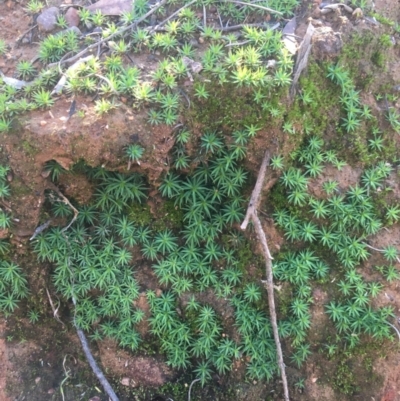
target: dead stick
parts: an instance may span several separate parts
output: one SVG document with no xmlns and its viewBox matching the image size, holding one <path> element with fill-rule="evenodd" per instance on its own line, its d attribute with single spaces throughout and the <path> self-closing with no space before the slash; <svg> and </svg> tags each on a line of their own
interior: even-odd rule
<svg viewBox="0 0 400 401">
<path fill-rule="evenodd" d="M 270 155 L 268 151 L 266 151 L 258 174 L 257 181 L 252 193 L 249 204 L 246 214 L 245 218 L 241 226 L 241 229 L 244 230 L 246 229 L 252 214 L 256 212 L 258 205 L 263 184 L 266 172 L 267 165 L 269 164 L 270 159 Z"/>
<path fill-rule="evenodd" d="M 277 354 L 278 364 L 281 374 L 285 401 L 290 401 L 288 386 L 283 356 L 278 330 L 274 296 L 274 291 L 272 265 L 272 259 L 267 242 L 266 236 L 259 219 L 257 215 L 257 207 L 260 200 L 260 196 L 266 172 L 266 169 L 269 162 L 270 156 L 268 151 L 266 151 L 259 172 L 256 184 L 253 191 L 246 214 L 245 218 L 240 228 L 243 230 L 247 227 L 250 217 L 253 222 L 258 239 L 262 246 L 266 265 L 267 290 L 271 324 L 272 325 Z"/>
<path fill-rule="evenodd" d="M 280 369 L 284 393 L 284 397 L 285 401 L 289 401 L 289 393 L 287 380 L 281 345 L 278 330 L 274 296 L 274 291 L 272 267 L 272 263 L 268 246 L 265 234 L 260 221 L 257 215 L 254 212 L 251 217 L 259 240 L 263 248 L 265 258 L 267 279 L 266 282 L 271 323 L 273 330 L 274 338 L 276 346 L 278 361 L 278 365 Z"/>
<path fill-rule="evenodd" d="M 230 3 L 242 5 L 257 8 L 262 9 L 271 13 L 283 16 L 283 13 L 269 8 L 252 3 L 248 3 L 240 1 L 234 0 L 226 0 L 222 2 L 229 3 Z"/>
<path fill-rule="evenodd" d="M 112 401 L 119 401 L 119 399 L 108 381 L 97 364 L 91 352 L 85 335 L 82 330 L 76 327 L 77 333 L 80 340 L 86 357 L 93 371 L 103 387 L 105 391 L 109 397 Z"/>
</svg>

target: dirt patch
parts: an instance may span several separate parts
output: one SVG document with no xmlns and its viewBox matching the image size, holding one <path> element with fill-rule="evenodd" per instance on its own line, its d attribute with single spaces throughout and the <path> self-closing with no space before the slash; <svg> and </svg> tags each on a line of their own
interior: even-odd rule
<svg viewBox="0 0 400 401">
<path fill-rule="evenodd" d="M 114 341 L 108 340 L 104 340 L 99 344 L 99 351 L 101 360 L 103 365 L 112 370 L 114 375 L 122 379 L 126 378 L 122 384 L 132 387 L 137 387 L 141 385 L 158 387 L 162 385 L 167 381 L 172 379 L 173 375 L 172 370 L 164 363 L 152 357 L 140 356 L 134 356 L 127 352 L 120 349 Z"/>
</svg>

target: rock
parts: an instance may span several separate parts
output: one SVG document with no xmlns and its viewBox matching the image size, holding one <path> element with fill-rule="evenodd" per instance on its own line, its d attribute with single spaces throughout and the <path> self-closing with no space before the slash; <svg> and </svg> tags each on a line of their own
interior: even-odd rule
<svg viewBox="0 0 400 401">
<path fill-rule="evenodd" d="M 79 25 L 80 19 L 79 15 L 76 9 L 72 7 L 69 7 L 65 15 L 65 18 L 69 27 L 76 27 Z"/>
<path fill-rule="evenodd" d="M 59 14 L 59 9 L 56 7 L 51 7 L 47 9 L 46 9 L 38 16 L 37 21 L 38 26 L 41 31 L 45 32 L 49 32 L 55 29 L 57 21 L 57 17 Z"/>
<path fill-rule="evenodd" d="M 125 377 L 121 379 L 120 383 L 125 386 L 129 386 L 130 384 L 130 379 L 126 377 Z"/>
<path fill-rule="evenodd" d="M 353 11 L 352 16 L 352 17 L 356 19 L 360 19 L 363 18 L 363 11 L 359 8 L 357 8 Z"/>
<path fill-rule="evenodd" d="M 189 43 L 192 47 L 197 48 L 199 47 L 199 42 L 195 39 L 193 38 L 189 40 Z"/>
<path fill-rule="evenodd" d="M 81 31 L 80 30 L 77 26 L 74 26 L 70 27 L 57 33 L 57 35 L 63 35 L 71 31 L 75 32 L 75 33 L 78 37 L 82 37 L 83 36 Z"/>
<path fill-rule="evenodd" d="M 127 377 L 125 377 L 121 379 L 120 383 L 125 386 L 136 387 L 137 385 L 135 381 Z"/>
<path fill-rule="evenodd" d="M 316 28 L 313 36 L 312 43 L 312 51 L 316 58 L 316 59 L 320 60 L 329 59 L 338 56 L 343 46 L 343 42 L 340 33 L 334 31 L 329 27 L 324 26 Z"/>
</svg>

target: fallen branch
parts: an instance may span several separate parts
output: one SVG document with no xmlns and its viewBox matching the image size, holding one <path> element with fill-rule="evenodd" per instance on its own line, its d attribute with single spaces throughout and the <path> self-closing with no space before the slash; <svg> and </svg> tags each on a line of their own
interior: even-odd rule
<svg viewBox="0 0 400 401">
<path fill-rule="evenodd" d="M 214 29 L 219 30 L 225 32 L 229 32 L 242 29 L 245 27 L 256 27 L 262 29 L 268 29 L 273 30 L 277 29 L 280 25 L 280 23 L 277 23 L 273 25 L 271 25 L 267 23 L 255 23 L 251 24 L 242 24 L 230 26 L 222 27 L 217 27 Z"/>
<path fill-rule="evenodd" d="M 194 379 L 190 385 L 188 393 L 188 401 L 191 401 L 191 394 L 192 386 L 197 382 L 201 380 L 199 379 L 195 379 L 195 381 Z"/>
<path fill-rule="evenodd" d="M 251 196 L 249 204 L 244 221 L 241 225 L 241 229 L 244 230 L 246 229 L 248 224 L 251 217 L 256 212 L 259 203 L 260 195 L 266 172 L 267 165 L 269 164 L 270 158 L 269 152 L 266 152 L 263 159 L 259 172 L 256 183 Z"/>
<path fill-rule="evenodd" d="M 253 221 L 254 226 L 258 239 L 262 246 L 265 259 L 266 269 L 266 279 L 270 317 L 276 346 L 278 365 L 281 372 L 281 376 L 284 393 L 284 400 L 289 401 L 289 393 L 287 380 L 281 345 L 278 330 L 274 296 L 274 290 L 272 266 L 272 259 L 267 242 L 266 236 L 261 223 L 257 215 L 257 206 L 259 202 L 260 195 L 267 168 L 270 158 L 269 152 L 267 150 L 261 165 L 256 184 L 254 188 L 246 214 L 245 218 L 241 226 L 242 231 L 246 228 L 250 219 Z"/>
<path fill-rule="evenodd" d="M 269 8 L 267 7 L 261 6 L 253 3 L 249 3 L 235 0 L 226 0 L 222 2 L 231 3 L 247 6 L 262 9 L 269 12 L 273 14 L 276 14 L 281 16 L 284 14 L 280 12 Z"/>
<path fill-rule="evenodd" d="M 151 32 L 155 31 L 163 26 L 170 20 L 180 13 L 181 13 L 182 10 L 188 7 L 197 2 L 197 0 L 192 0 L 190 3 L 186 4 L 167 17 L 167 18 L 160 23 L 153 27 L 151 27 L 149 28 L 149 32 Z"/>
<path fill-rule="evenodd" d="M 119 399 L 108 381 L 97 364 L 93 357 L 91 352 L 85 335 L 82 330 L 76 327 L 77 333 L 82 345 L 83 350 L 91 368 L 111 400 L 114 401 L 119 401 Z"/>
<path fill-rule="evenodd" d="M 399 338 L 399 343 L 400 341 L 400 333 L 398 329 L 392 324 L 389 322 L 386 323 L 391 326 L 396 332 Z"/>
<path fill-rule="evenodd" d="M 372 246 L 364 242 L 361 243 L 366 246 L 368 248 L 381 253 L 383 253 L 386 251 L 383 249 L 379 249 Z M 396 256 L 396 259 L 398 263 L 400 263 L 400 259 L 399 256 Z"/>
<path fill-rule="evenodd" d="M 61 324 L 65 327 L 65 325 L 60 319 L 58 313 L 58 311 L 60 307 L 60 302 L 58 305 L 56 309 L 55 307 L 52 300 L 49 292 L 46 286 L 46 291 L 49 301 L 51 307 L 53 312 L 53 317 Z"/>
<path fill-rule="evenodd" d="M 303 70 L 307 67 L 309 55 L 311 50 L 311 44 L 313 35 L 315 31 L 313 24 L 309 23 L 306 33 L 302 42 L 299 49 L 297 57 L 291 86 L 290 91 L 290 96 L 292 101 L 293 101 L 296 91 L 298 81 Z"/>
<path fill-rule="evenodd" d="M 61 230 L 61 232 L 64 232 L 70 228 L 70 227 L 75 221 L 79 213 L 77 209 L 73 206 L 65 195 L 61 192 L 57 186 L 50 182 L 48 184 L 48 188 L 46 189 L 50 189 L 54 191 L 62 200 L 62 202 L 69 206 L 73 211 L 74 215 L 72 219 L 68 225 Z"/>
</svg>

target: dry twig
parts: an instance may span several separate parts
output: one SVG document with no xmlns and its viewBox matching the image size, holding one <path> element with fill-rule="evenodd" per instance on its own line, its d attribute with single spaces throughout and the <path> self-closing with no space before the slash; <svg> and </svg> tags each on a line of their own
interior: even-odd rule
<svg viewBox="0 0 400 401">
<path fill-rule="evenodd" d="M 65 324 L 61 321 L 59 317 L 58 312 L 60 306 L 60 302 L 58 305 L 56 309 L 55 307 L 52 300 L 49 292 L 46 286 L 46 291 L 49 301 L 51 307 L 53 312 L 53 317 L 60 323 L 65 327 Z"/>
<path fill-rule="evenodd" d="M 266 151 L 258 176 L 250 201 L 245 218 L 241 226 L 242 230 L 246 229 L 250 218 L 253 222 L 258 239 L 262 246 L 266 265 L 266 282 L 270 315 L 276 347 L 278 363 L 281 373 L 285 401 L 289 401 L 289 393 L 287 380 L 281 345 L 279 337 L 275 305 L 274 296 L 274 289 L 272 267 L 272 259 L 267 242 L 266 236 L 261 223 L 257 215 L 257 206 L 260 200 L 260 195 L 266 172 L 266 169 L 270 159 L 269 151 Z"/>
</svg>

